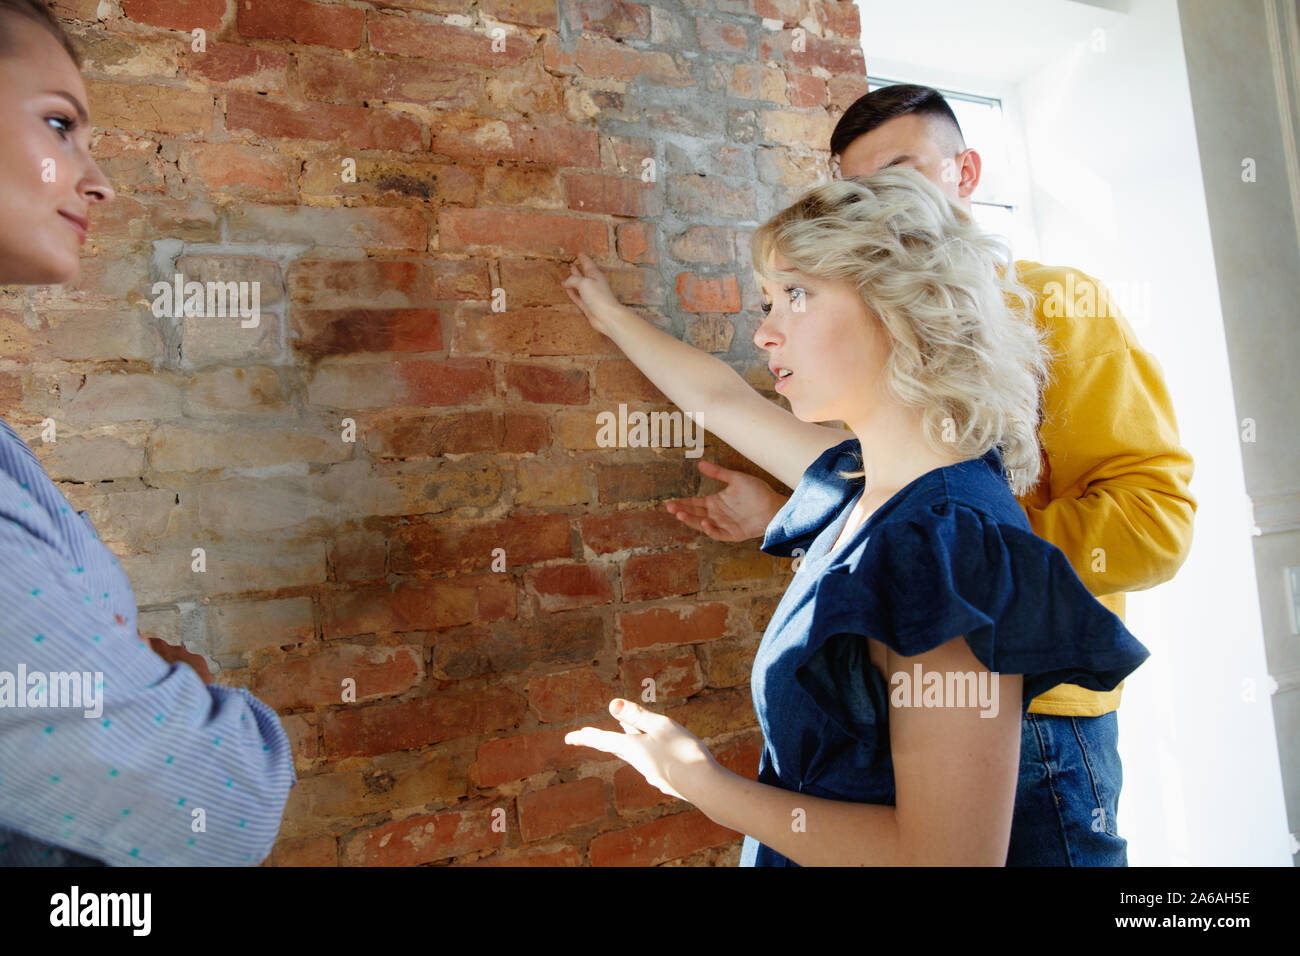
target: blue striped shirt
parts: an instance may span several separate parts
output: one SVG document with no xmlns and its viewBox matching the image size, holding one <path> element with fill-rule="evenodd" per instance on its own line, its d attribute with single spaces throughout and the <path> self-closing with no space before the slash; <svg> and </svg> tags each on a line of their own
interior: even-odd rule
<svg viewBox="0 0 1300 956">
<path fill-rule="evenodd" d="M 86 513 L 74 511 L 21 437 L 0 418 L 0 865 L 253 865 L 265 859 L 274 843 L 289 790 L 296 782 L 289 742 L 276 713 L 246 690 L 205 684 L 188 664 L 167 664 L 138 635 L 134 594 L 117 558 L 98 538 Z"/>
</svg>

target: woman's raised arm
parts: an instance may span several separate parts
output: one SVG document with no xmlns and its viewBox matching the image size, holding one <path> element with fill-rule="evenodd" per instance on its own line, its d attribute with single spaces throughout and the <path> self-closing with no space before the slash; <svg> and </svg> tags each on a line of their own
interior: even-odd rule
<svg viewBox="0 0 1300 956">
<path fill-rule="evenodd" d="M 754 390 L 726 363 L 659 330 L 616 300 L 595 262 L 582 253 L 564 285 L 567 294 L 584 313 L 594 328 L 612 339 L 630 360 L 679 408 L 697 417 L 701 425 L 792 489 L 796 486 L 805 469 L 824 451 L 850 437 L 847 432 L 802 421 Z"/>
</svg>

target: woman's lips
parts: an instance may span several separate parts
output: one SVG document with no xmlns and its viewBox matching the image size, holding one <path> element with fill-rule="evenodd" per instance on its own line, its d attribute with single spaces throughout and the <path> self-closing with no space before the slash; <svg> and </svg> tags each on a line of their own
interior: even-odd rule
<svg viewBox="0 0 1300 956">
<path fill-rule="evenodd" d="M 774 391 L 780 393 L 783 387 L 789 380 L 793 378 L 793 372 L 790 375 L 778 378 L 774 386 Z"/>
<path fill-rule="evenodd" d="M 60 215 L 64 217 L 77 232 L 81 243 L 85 242 L 87 235 L 89 223 L 87 219 L 68 213 L 60 211 Z"/>
</svg>

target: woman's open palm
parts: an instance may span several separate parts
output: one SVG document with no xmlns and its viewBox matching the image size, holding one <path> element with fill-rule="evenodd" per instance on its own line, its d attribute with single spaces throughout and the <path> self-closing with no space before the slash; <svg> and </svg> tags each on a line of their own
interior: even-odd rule
<svg viewBox="0 0 1300 956">
<path fill-rule="evenodd" d="M 702 460 L 698 466 L 705 475 L 727 484 L 722 490 L 707 496 L 678 499 L 666 503 L 667 510 L 688 525 L 718 541 L 737 542 L 763 535 L 772 518 L 788 499 L 777 493 L 759 478 Z"/>
</svg>

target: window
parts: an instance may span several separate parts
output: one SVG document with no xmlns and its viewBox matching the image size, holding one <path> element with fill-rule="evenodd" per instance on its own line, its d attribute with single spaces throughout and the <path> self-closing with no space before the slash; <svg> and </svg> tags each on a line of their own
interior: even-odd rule
<svg viewBox="0 0 1300 956">
<path fill-rule="evenodd" d="M 967 146 L 976 149 L 982 160 L 980 183 L 971 198 L 971 211 L 977 222 L 987 231 L 1005 237 L 1010 243 L 1018 258 L 1032 257 L 1037 247 L 1036 238 L 1013 175 L 1011 130 L 1001 99 L 945 89 L 936 86 L 956 116 Z M 914 82 L 868 76 L 868 92 L 901 82 Z"/>
</svg>

